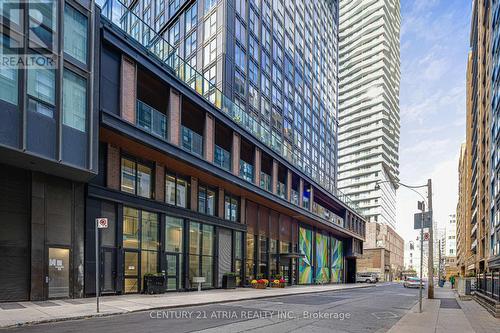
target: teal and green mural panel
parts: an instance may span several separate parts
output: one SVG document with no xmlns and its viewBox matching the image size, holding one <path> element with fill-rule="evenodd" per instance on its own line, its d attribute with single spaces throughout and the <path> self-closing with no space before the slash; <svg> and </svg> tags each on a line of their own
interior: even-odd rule
<svg viewBox="0 0 500 333">
<path fill-rule="evenodd" d="M 328 267 L 328 236 L 316 232 L 316 282 L 327 283 L 329 282 L 330 271 Z"/>
<path fill-rule="evenodd" d="M 299 251 L 303 256 L 299 260 L 299 284 L 307 284 L 312 283 L 312 231 L 308 229 L 303 228 L 299 227 Z"/>
<path fill-rule="evenodd" d="M 343 242 L 333 237 L 331 239 L 331 282 L 338 283 L 342 283 L 343 281 L 344 256 L 343 249 Z"/>
</svg>

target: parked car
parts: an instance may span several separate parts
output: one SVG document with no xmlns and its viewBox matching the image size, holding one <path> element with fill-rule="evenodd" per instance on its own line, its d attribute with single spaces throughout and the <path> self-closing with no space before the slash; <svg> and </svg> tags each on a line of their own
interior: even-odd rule
<svg viewBox="0 0 500 333">
<path fill-rule="evenodd" d="M 410 277 L 405 281 L 404 282 L 404 287 L 407 288 L 420 288 L 420 278 L 416 277 Z M 425 285 L 423 281 L 422 284 L 422 288 L 425 288 Z"/>
<path fill-rule="evenodd" d="M 378 282 L 378 275 L 375 273 L 357 273 L 356 276 L 356 282 L 374 283 Z"/>
</svg>

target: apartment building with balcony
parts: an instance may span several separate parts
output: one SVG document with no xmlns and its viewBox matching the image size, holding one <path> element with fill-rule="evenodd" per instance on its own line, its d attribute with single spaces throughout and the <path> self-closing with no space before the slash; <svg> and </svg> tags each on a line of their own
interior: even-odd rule
<svg viewBox="0 0 500 333">
<path fill-rule="evenodd" d="M 500 80 L 500 5 L 497 1 L 493 1 L 491 7 L 492 7 L 491 20 L 491 52 L 492 56 L 491 61 L 491 138 L 490 156 L 491 178 L 490 219 L 489 242 L 489 254 L 488 265 L 491 270 L 500 271 L 500 162 L 500 134 L 500 96 L 499 92 Z"/>
<path fill-rule="evenodd" d="M 338 187 L 358 205 L 369 222 L 387 224 L 394 229 L 396 224 L 396 193 L 399 170 L 399 159 L 398 154 L 400 130 L 399 101 L 400 67 L 400 0 L 370 0 L 362 1 L 340 0 L 339 58 L 339 166 Z M 375 186 L 379 181 L 381 186 Z"/>
<path fill-rule="evenodd" d="M 67 297 L 75 298 L 95 295 L 96 217 L 108 217 L 109 227 L 100 231 L 98 253 L 101 294 L 140 293 L 143 289 L 143 277 L 150 273 L 165 273 L 169 292 L 196 289 L 193 277 L 205 277 L 203 288 L 220 288 L 224 274 L 235 272 L 239 286 L 246 286 L 256 277 L 283 277 L 290 284 L 355 282 L 356 258 L 361 255 L 366 223 L 348 199 L 333 192 L 299 161 L 282 136 L 278 136 L 253 114 L 218 88 L 206 74 L 198 71 L 178 54 L 178 48 L 142 20 L 129 5 L 138 2 L 102 1 L 94 10 L 83 6 L 87 1 L 59 2 L 65 13 L 63 59 L 54 76 L 44 73 L 33 83 L 25 82 L 23 70 L 2 71 L 2 93 L 0 98 L 11 118 L 20 122 L 9 126 L 2 122 L 2 204 L 1 209 L 3 228 L 0 259 L 8 274 L 1 275 L 0 300 L 32 300 Z M 188 11 L 178 13 L 184 25 L 188 17 L 198 26 L 211 15 L 213 1 L 192 1 L 184 6 L 200 6 L 200 17 Z M 53 148 L 46 132 L 40 134 L 29 126 L 42 124 L 30 120 L 31 112 L 54 119 Z M 262 17 L 263 7 L 248 6 Z M 54 103 L 47 95 L 52 83 Z M 20 220 L 15 225 L 6 222 L 13 218 Z M 40 130 L 51 129 L 44 123 Z M 76 37 L 64 39 L 66 33 Z"/>
<path fill-rule="evenodd" d="M 460 249 L 461 255 L 466 257 L 459 259 L 466 273 L 484 273 L 487 269 L 487 261 L 490 251 L 490 193 L 490 171 L 491 115 L 490 66 L 491 58 L 490 33 L 491 7 L 489 1 L 474 1 L 472 10 L 470 40 L 470 49 L 467 70 L 467 96 L 466 145 L 465 149 L 467 162 L 467 181 L 468 191 L 465 191 L 467 196 L 467 210 L 465 223 L 470 225 L 465 228 L 460 227 L 465 234 L 465 239 L 470 239 L 470 249 L 465 241 L 459 242 L 459 246 L 468 246 Z M 470 227 L 470 233 L 466 232 Z"/>
</svg>

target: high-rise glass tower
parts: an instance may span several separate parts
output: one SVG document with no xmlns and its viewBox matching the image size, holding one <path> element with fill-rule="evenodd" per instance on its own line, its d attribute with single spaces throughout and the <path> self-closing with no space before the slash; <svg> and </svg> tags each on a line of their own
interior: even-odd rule
<svg viewBox="0 0 500 333">
<path fill-rule="evenodd" d="M 195 1 L 169 0 L 120 0 L 125 2 L 133 12 L 166 38 L 180 56 L 239 106 L 259 122 L 283 148 L 294 165 L 299 167 L 322 187 L 332 193 L 336 190 L 337 131 L 338 29 L 338 0 L 309 1 L 295 0 L 199 0 Z"/>
<path fill-rule="evenodd" d="M 396 220 L 396 187 L 390 181 L 398 181 L 399 169 L 398 155 L 400 128 L 399 103 L 400 68 L 400 0 L 340 0 L 339 53 L 339 168 L 338 187 L 356 203 L 368 221 L 388 224 L 394 228 Z"/>
</svg>

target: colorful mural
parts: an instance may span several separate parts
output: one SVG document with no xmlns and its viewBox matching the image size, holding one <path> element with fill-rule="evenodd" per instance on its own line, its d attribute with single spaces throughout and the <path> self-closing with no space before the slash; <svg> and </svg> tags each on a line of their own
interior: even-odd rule
<svg viewBox="0 0 500 333">
<path fill-rule="evenodd" d="M 328 260 L 328 236 L 317 233 L 316 236 L 316 282 L 326 283 L 329 282 L 329 278 L 330 274 L 329 275 Z"/>
<path fill-rule="evenodd" d="M 344 260 L 343 247 L 343 242 L 337 239 L 332 237 L 331 240 L 331 282 L 338 283 L 343 283 L 343 264 Z"/>
<path fill-rule="evenodd" d="M 312 283 L 312 231 L 308 229 L 303 228 L 299 228 L 299 250 L 304 256 L 299 259 L 299 284 L 305 284 Z"/>
</svg>

